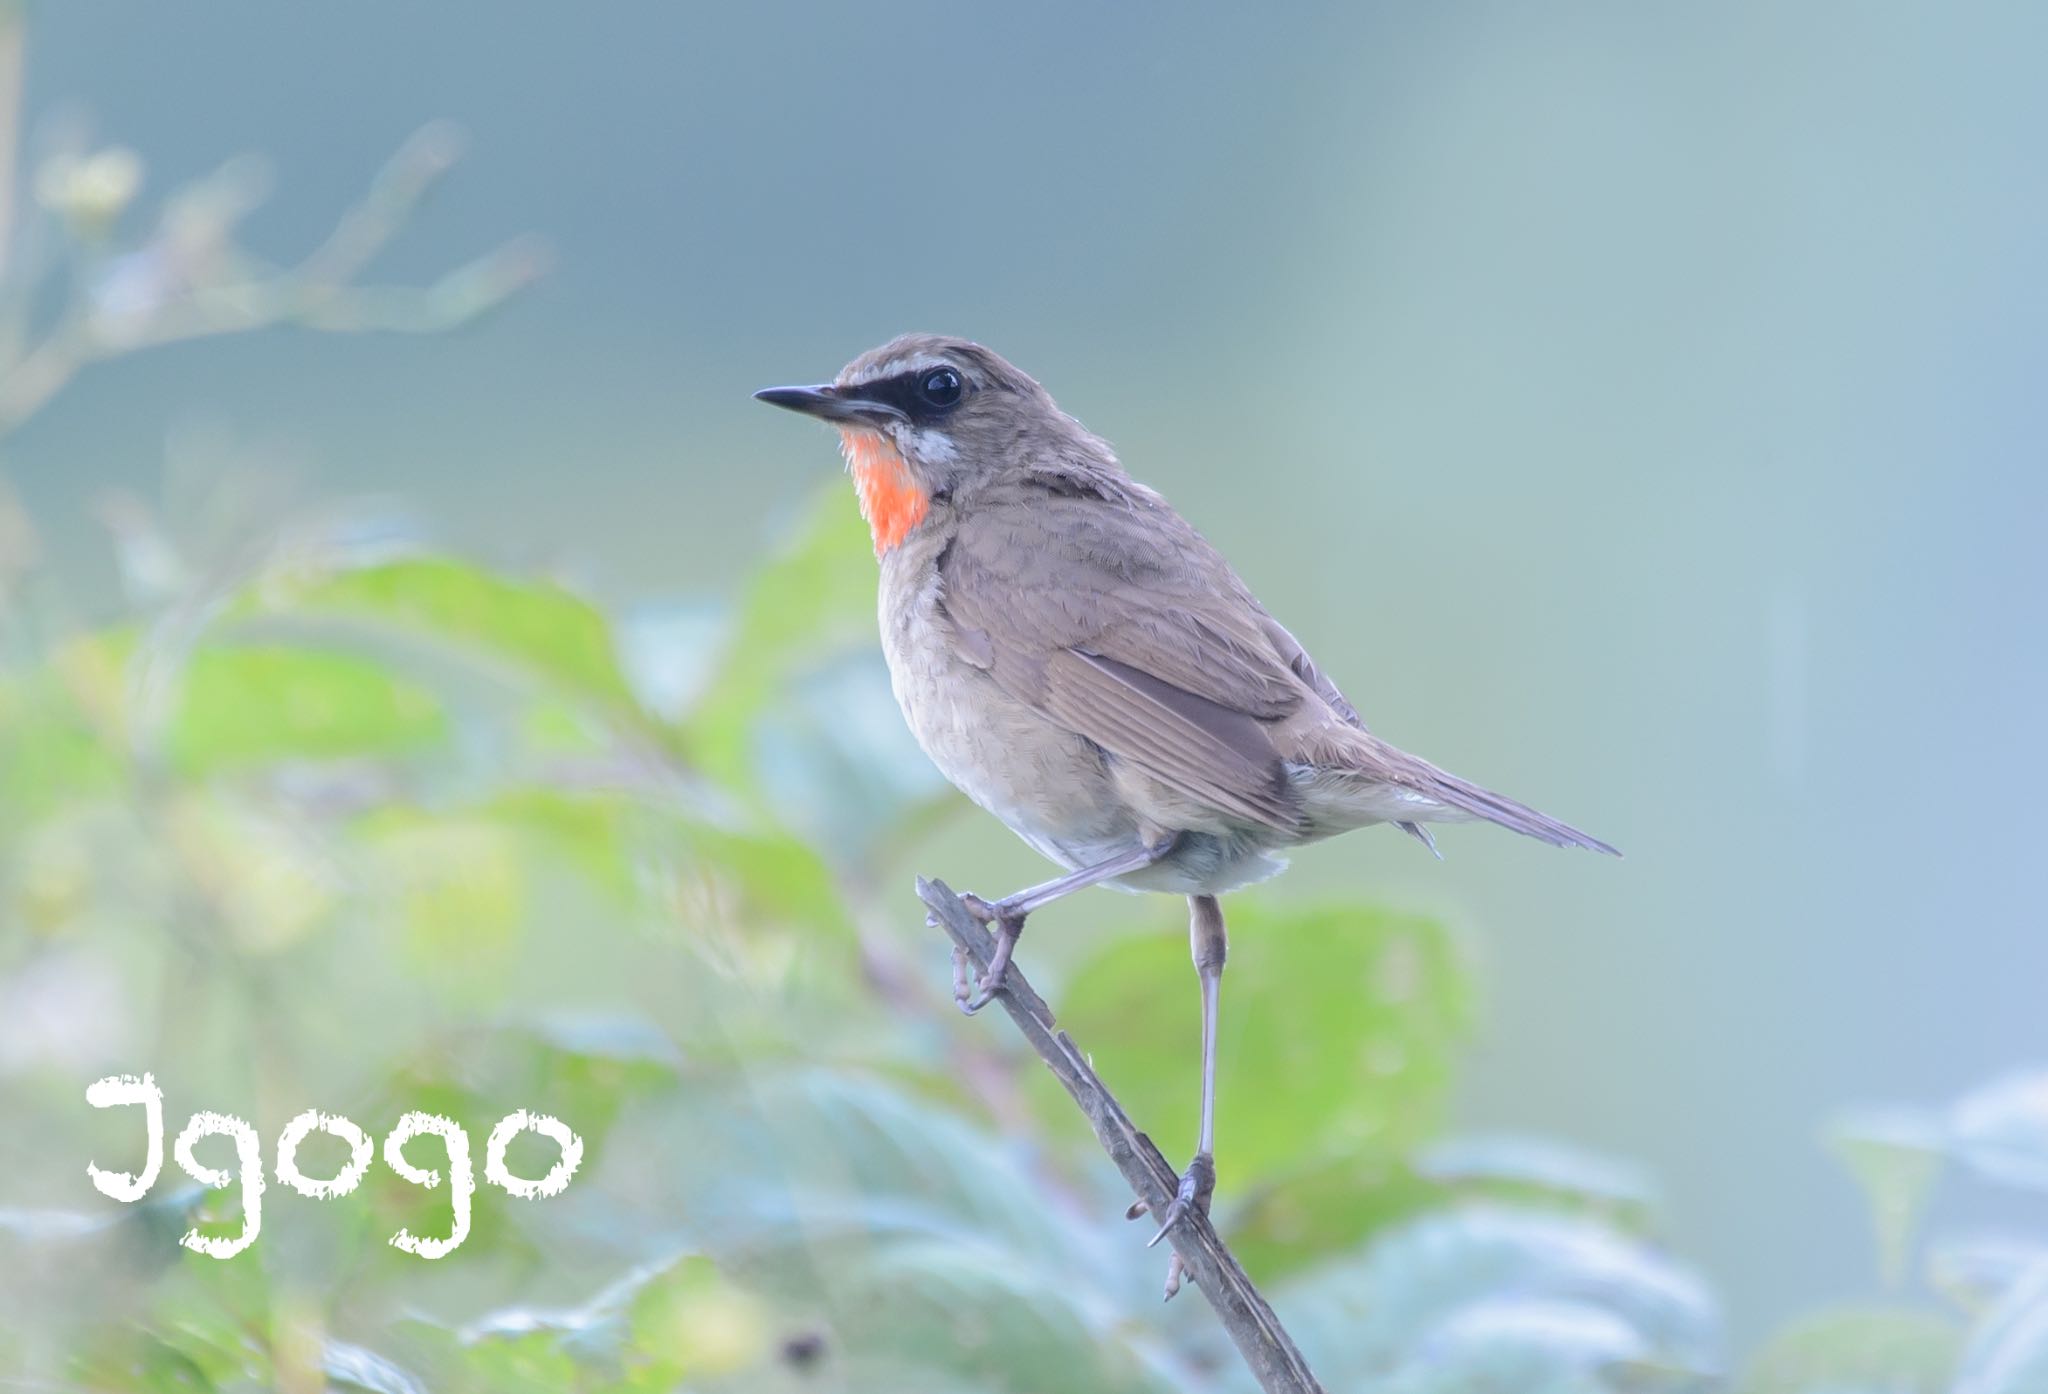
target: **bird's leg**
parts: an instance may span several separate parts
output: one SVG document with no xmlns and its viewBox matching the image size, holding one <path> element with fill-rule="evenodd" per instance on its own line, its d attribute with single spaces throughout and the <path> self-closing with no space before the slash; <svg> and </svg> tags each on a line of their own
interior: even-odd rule
<svg viewBox="0 0 2048 1394">
<path fill-rule="evenodd" d="M 1227 934 L 1219 903 L 1213 895 L 1189 896 L 1191 952 L 1200 981 L 1202 1000 L 1202 1063 L 1200 1123 L 1197 1149 L 1149 1246 L 1157 1244 L 1191 1209 L 1207 1215 L 1216 1182 L 1213 1154 L 1215 1095 L 1215 1051 L 1221 974 L 1227 957 Z M 1178 1253 L 1170 1262 L 1164 1297 L 1169 1300 L 1179 1291 L 1186 1271 Z M 1142 1200 L 1131 1207 L 1130 1218 L 1143 1214 L 1149 1207 Z"/>
<path fill-rule="evenodd" d="M 966 951 L 956 947 L 953 954 L 955 1002 L 964 1014 L 973 1015 L 986 1006 L 1000 988 L 1027 915 L 1075 891 L 1142 869 L 1168 856 L 1178 839 L 1171 834 L 1147 842 L 1105 861 L 1025 889 L 992 904 L 971 894 L 961 896 L 962 904 L 981 924 L 992 927 L 997 945 L 979 985 L 970 987 L 970 968 Z"/>
</svg>

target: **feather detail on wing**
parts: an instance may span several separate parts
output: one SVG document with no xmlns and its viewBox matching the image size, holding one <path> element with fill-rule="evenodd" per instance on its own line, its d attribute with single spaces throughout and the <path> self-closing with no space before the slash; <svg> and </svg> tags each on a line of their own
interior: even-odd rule
<svg viewBox="0 0 2048 1394">
<path fill-rule="evenodd" d="M 1047 661 L 1045 712 L 1107 750 L 1141 768 L 1180 793 L 1232 816 L 1290 833 L 1299 829 L 1300 816 L 1266 728 L 1257 718 L 1186 691 L 1125 663 L 1079 650 L 1063 650 Z"/>
<path fill-rule="evenodd" d="M 1219 556 L 1151 492 L 1127 482 L 1115 502 L 1050 491 L 1007 505 L 987 501 L 967 521 L 940 561 L 941 604 L 964 645 L 972 635 L 981 652 L 966 655 L 1015 697 L 1157 780 L 1181 798 L 1224 817 L 1294 835 L 1303 827 L 1298 793 L 1289 781 L 1274 727 L 1313 699 L 1267 637 L 1264 616 Z"/>
</svg>

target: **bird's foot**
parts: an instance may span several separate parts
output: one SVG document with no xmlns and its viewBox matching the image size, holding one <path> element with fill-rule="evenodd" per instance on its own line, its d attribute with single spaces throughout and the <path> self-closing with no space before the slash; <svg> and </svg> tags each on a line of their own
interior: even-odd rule
<svg viewBox="0 0 2048 1394">
<path fill-rule="evenodd" d="M 1181 1177 L 1174 1197 L 1163 1216 L 1158 1231 L 1148 1243 L 1148 1247 L 1156 1246 L 1179 1221 L 1192 1211 L 1208 1216 L 1216 1182 L 1216 1172 L 1213 1156 L 1207 1152 L 1199 1152 L 1193 1157 L 1187 1170 Z M 1182 1257 L 1176 1252 L 1170 1262 L 1164 1289 L 1164 1300 L 1170 1301 L 1180 1289 L 1187 1275 Z M 1149 1203 L 1142 1199 L 1133 1203 L 1127 1211 L 1127 1218 L 1136 1219 L 1149 1212 Z"/>
<path fill-rule="evenodd" d="M 1005 903 L 992 904 L 973 894 L 960 896 L 962 904 L 979 923 L 992 928 L 997 943 L 988 967 L 977 983 L 973 981 L 970 956 L 965 949 L 956 946 L 953 951 L 954 1000 L 963 1014 L 972 1016 L 987 1005 L 1003 987 L 1009 963 L 1024 922 L 1024 916 L 1010 912 Z"/>
<path fill-rule="evenodd" d="M 953 999 L 962 1014 L 971 1016 L 979 1012 L 992 999 L 999 984 L 990 984 L 985 975 L 978 984 L 973 975 L 970 956 L 965 949 L 956 946 L 952 952 L 953 978 Z"/>
</svg>

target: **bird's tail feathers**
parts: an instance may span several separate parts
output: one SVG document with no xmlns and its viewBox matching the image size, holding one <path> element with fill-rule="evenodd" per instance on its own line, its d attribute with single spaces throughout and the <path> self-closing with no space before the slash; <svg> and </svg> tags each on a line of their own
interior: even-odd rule
<svg viewBox="0 0 2048 1394">
<path fill-rule="evenodd" d="M 1577 847 L 1620 857 L 1618 849 L 1571 826 L 1509 798 L 1435 767 L 1423 765 L 1424 773 L 1416 785 L 1421 792 L 1467 814 L 1480 818 L 1555 846 Z"/>
</svg>

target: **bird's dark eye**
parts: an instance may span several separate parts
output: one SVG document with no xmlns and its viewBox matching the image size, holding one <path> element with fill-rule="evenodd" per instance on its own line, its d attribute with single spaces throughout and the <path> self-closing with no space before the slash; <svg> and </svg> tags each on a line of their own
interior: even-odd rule
<svg viewBox="0 0 2048 1394">
<path fill-rule="evenodd" d="M 958 402 L 962 394 L 963 386 L 960 374 L 949 365 L 928 370 L 919 381 L 919 391 L 925 402 L 936 407 L 948 407 Z"/>
</svg>

